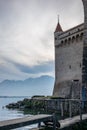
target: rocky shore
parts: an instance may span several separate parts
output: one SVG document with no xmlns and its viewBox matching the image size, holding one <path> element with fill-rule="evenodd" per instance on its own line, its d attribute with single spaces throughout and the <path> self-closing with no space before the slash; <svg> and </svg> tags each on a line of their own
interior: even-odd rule
<svg viewBox="0 0 87 130">
<path fill-rule="evenodd" d="M 23 110 L 25 112 L 26 111 L 30 111 L 28 112 L 32 111 L 36 111 L 37 113 L 34 114 L 37 114 L 39 112 L 37 111 L 41 112 L 42 110 L 42 113 L 46 113 L 47 111 L 47 107 L 46 100 L 48 100 L 52 97 L 38 96 L 33 96 L 33 97 L 29 99 L 30 98 L 25 98 L 24 100 L 20 101 L 19 101 L 16 103 L 11 103 L 7 105 L 6 104 L 6 108 L 10 109 L 14 109 Z"/>
<path fill-rule="evenodd" d="M 30 99 L 26 98 L 24 100 L 20 101 L 16 102 L 18 103 L 11 103 L 6 106 L 6 108 L 10 109 L 14 109 L 23 110 L 24 112 L 30 112 L 28 113 L 27 114 L 37 114 L 41 113 L 45 114 L 43 113 L 49 113 L 51 114 L 57 111 L 55 110 L 57 109 L 58 119 L 58 121 L 61 117 L 61 116 L 58 110 L 59 105 L 58 104 L 58 108 L 57 105 L 60 100 L 64 100 L 62 99 L 61 99 L 58 101 L 59 100 L 54 97 L 37 96 L 34 96 Z M 87 121 L 83 121 L 85 122 L 79 122 L 81 123 L 71 126 L 73 127 L 68 129 L 70 130 L 80 130 L 78 129 L 82 130 L 86 130 L 87 128 Z M 30 113 L 31 110 L 32 112 L 33 110 L 37 113 Z M 69 114 L 69 113 L 65 111 L 64 115 L 65 114 Z M 44 130 L 49 130 L 45 128 Z M 44 128 L 40 129 L 43 130 L 43 129 Z M 25 114 L 27 113 L 23 113 Z M 35 130 L 37 130 L 36 128 Z"/>
</svg>

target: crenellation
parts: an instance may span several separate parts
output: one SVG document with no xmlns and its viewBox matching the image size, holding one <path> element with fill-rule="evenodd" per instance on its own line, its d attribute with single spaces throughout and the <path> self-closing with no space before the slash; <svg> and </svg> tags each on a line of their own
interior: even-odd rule
<svg viewBox="0 0 87 130">
<path fill-rule="evenodd" d="M 71 29 L 72 30 L 68 30 L 59 35 L 59 39 L 61 39 L 67 37 L 71 35 L 73 35 L 77 33 L 77 34 L 81 32 L 83 32 L 84 28 L 84 24 L 80 24 L 80 25 L 76 27 Z"/>
<path fill-rule="evenodd" d="M 83 30 L 81 33 L 80 31 L 77 35 L 77 33 L 71 36 L 68 36 L 68 37 L 61 40 L 62 39 L 57 40 L 55 44 L 56 47 L 67 47 L 65 46 L 70 45 L 74 43 L 76 44 L 80 41 L 82 41 L 83 37 Z"/>
</svg>

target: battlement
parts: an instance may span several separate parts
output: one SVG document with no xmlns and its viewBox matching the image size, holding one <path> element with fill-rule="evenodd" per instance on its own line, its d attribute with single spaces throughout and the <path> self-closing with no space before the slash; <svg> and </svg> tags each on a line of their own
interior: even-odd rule
<svg viewBox="0 0 87 130">
<path fill-rule="evenodd" d="M 76 41 L 77 43 L 78 40 L 82 40 L 83 38 L 84 28 L 84 24 L 85 23 L 81 24 L 75 27 L 63 32 L 59 34 L 57 33 L 55 33 L 55 46 L 58 47 L 62 46 L 66 44 L 74 43 Z"/>
</svg>

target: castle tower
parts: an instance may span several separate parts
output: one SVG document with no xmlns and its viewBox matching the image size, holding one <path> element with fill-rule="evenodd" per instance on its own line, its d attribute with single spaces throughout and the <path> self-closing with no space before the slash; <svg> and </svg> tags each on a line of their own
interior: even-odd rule
<svg viewBox="0 0 87 130">
<path fill-rule="evenodd" d="M 87 0 L 81 0 L 83 1 L 84 11 L 84 32 L 83 45 L 83 62 L 82 75 L 82 89 L 85 90 L 86 96 L 87 99 Z"/>
<path fill-rule="evenodd" d="M 82 91 L 85 91 L 83 90 L 82 89 L 82 84 L 84 75 L 82 76 L 83 71 L 83 66 L 84 58 L 83 53 L 84 47 L 83 40 L 84 28 L 84 24 L 81 24 L 66 31 L 63 31 L 59 22 L 58 23 L 56 29 L 54 33 L 54 37 L 55 53 L 55 84 L 53 92 L 53 96 L 65 98 L 69 98 L 80 99 L 82 98 Z"/>
<path fill-rule="evenodd" d="M 87 0 L 81 0 L 83 1 L 84 11 L 84 23 L 70 29 L 66 31 L 63 31 L 59 22 L 58 23 L 56 29 L 54 33 L 55 53 L 55 84 L 54 88 L 53 95 L 54 96 L 65 98 L 69 98 L 82 99 L 82 100 L 87 99 Z"/>
</svg>

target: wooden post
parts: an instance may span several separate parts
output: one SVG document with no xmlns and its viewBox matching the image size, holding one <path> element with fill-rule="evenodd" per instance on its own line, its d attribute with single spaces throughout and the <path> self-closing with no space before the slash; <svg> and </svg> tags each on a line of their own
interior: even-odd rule
<svg viewBox="0 0 87 130">
<path fill-rule="evenodd" d="M 41 122 L 38 122 L 38 128 L 42 127 L 41 126 Z M 38 116 L 40 113 L 41 112 L 38 112 Z"/>
<path fill-rule="evenodd" d="M 62 100 L 61 102 L 61 114 L 62 118 L 64 115 L 63 104 Z"/>
<path fill-rule="evenodd" d="M 38 123 L 38 128 L 42 127 L 41 126 L 41 122 Z"/>
<path fill-rule="evenodd" d="M 70 99 L 69 104 L 69 117 L 72 117 L 72 104 L 71 103 L 72 101 Z"/>
<path fill-rule="evenodd" d="M 46 99 L 45 102 L 45 109 L 47 113 L 48 107 L 48 103 Z"/>
<path fill-rule="evenodd" d="M 82 101 L 80 101 L 79 114 L 80 112 L 80 121 L 82 121 Z"/>
<path fill-rule="evenodd" d="M 56 117 L 54 112 L 53 117 L 53 130 L 56 130 Z"/>
</svg>

